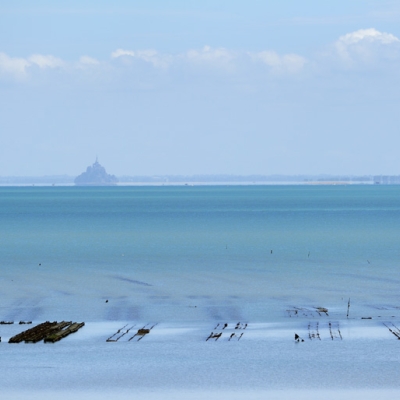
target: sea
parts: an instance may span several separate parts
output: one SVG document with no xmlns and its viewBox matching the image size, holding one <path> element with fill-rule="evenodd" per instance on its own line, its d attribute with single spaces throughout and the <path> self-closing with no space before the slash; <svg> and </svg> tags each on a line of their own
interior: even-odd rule
<svg viewBox="0 0 400 400">
<path fill-rule="evenodd" d="M 347 388 L 398 389 L 399 342 L 393 333 L 400 324 L 400 185 L 251 185 L 241 186 L 0 187 L 0 321 L 14 321 L 13 325 L 1 325 L 3 361 L 0 372 L 0 384 L 11 393 L 21 390 L 21 386 L 27 390 L 111 390 L 171 390 L 274 389 Z M 47 320 L 86 322 L 84 329 L 56 344 L 14 345 L 4 342 L 22 329 L 18 321 L 42 322 Z M 139 342 L 125 340 L 114 344 L 106 343 L 106 337 L 126 326 L 155 326 L 151 334 Z M 220 331 L 226 322 L 236 343 L 227 339 L 204 341 L 212 331 Z M 294 333 L 298 333 L 304 342 L 295 344 Z M 321 336 L 315 337 L 319 325 Z"/>
</svg>

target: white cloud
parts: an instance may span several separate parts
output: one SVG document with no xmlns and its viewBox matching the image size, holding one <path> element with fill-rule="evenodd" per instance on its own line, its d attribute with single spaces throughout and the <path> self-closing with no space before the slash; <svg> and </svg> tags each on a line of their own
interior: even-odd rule
<svg viewBox="0 0 400 400">
<path fill-rule="evenodd" d="M 169 55 L 163 55 L 155 50 L 151 49 L 134 51 L 121 49 L 118 49 L 111 53 L 111 58 L 130 57 L 152 64 L 154 67 L 165 68 L 169 66 L 173 59 L 173 56 Z"/>
<path fill-rule="evenodd" d="M 201 50 L 197 50 L 193 49 L 186 52 L 186 59 L 193 63 L 204 64 L 221 68 L 233 68 L 233 62 L 236 57 L 235 53 L 224 48 L 212 48 L 209 46 L 204 46 Z"/>
<path fill-rule="evenodd" d="M 295 73 L 301 70 L 307 62 L 305 58 L 296 54 L 288 54 L 280 55 L 272 51 L 265 51 L 257 53 L 240 53 L 224 48 L 213 48 L 207 45 L 200 49 L 191 49 L 184 53 L 174 55 L 170 54 L 161 54 L 155 50 L 130 50 L 118 49 L 111 53 L 111 58 L 115 59 L 121 57 L 125 57 L 144 61 L 151 64 L 155 67 L 167 68 L 175 63 L 184 64 L 201 68 L 214 69 L 222 69 L 228 71 L 235 71 L 239 64 L 243 61 L 255 60 L 260 61 L 269 66 L 273 72 L 286 73 Z M 129 60 L 125 59 L 125 62 L 129 64 Z"/>
<path fill-rule="evenodd" d="M 299 55 L 295 54 L 290 54 L 280 55 L 273 51 L 263 51 L 255 54 L 250 54 L 253 59 L 262 61 L 265 64 L 271 68 L 273 72 L 280 73 L 295 73 L 300 71 L 308 61 L 305 58 Z"/>
<path fill-rule="evenodd" d="M 152 64 L 156 67 L 160 67 L 165 68 L 169 66 L 173 59 L 174 58 L 170 55 L 162 55 L 156 51 L 154 50 L 144 50 L 140 51 L 136 51 L 136 57 L 144 61 L 148 62 Z"/>
<path fill-rule="evenodd" d="M 306 58 L 302 55 L 293 53 L 283 54 L 270 50 L 255 52 L 237 51 L 221 47 L 215 48 L 208 46 L 197 49 L 192 49 L 175 54 L 161 53 L 153 49 L 137 50 L 130 50 L 118 48 L 110 54 L 111 59 L 105 60 L 98 60 L 87 55 L 82 56 L 76 61 L 66 61 L 52 55 L 34 54 L 24 58 L 11 57 L 4 53 L 0 53 L 0 73 L 5 76 L 10 76 L 14 78 L 34 78 L 39 69 L 43 70 L 42 77 L 45 70 L 58 68 L 66 74 L 84 74 L 84 71 L 96 72 L 95 77 L 113 78 L 120 79 L 129 75 L 134 77 L 133 82 L 139 82 L 147 74 L 155 85 L 160 77 L 160 82 L 167 82 L 166 75 L 175 79 L 180 79 L 182 70 L 187 78 L 195 80 L 199 75 L 202 79 L 221 78 L 221 73 L 236 79 L 244 84 L 254 81 L 256 75 L 260 73 L 265 77 L 265 71 L 269 72 L 272 78 L 279 76 L 295 75 L 305 70 L 306 65 L 309 72 L 335 70 L 335 65 L 342 69 L 372 65 L 374 67 L 385 68 L 390 65 L 392 69 L 397 68 L 400 57 L 400 39 L 392 34 L 378 31 L 374 28 L 357 30 L 339 37 L 322 56 L 317 54 Z M 89 74 L 85 74 L 81 82 L 88 78 Z"/>
<path fill-rule="evenodd" d="M 26 75 L 26 69 L 30 64 L 26 59 L 22 58 L 13 58 L 4 53 L 0 53 L 0 71 L 9 74 L 13 75 L 17 77 L 21 77 Z"/>
<path fill-rule="evenodd" d="M 111 53 L 111 57 L 113 58 L 117 58 L 123 56 L 129 56 L 133 57 L 135 56 L 135 52 L 127 50 L 122 49 L 118 49 Z"/>
<path fill-rule="evenodd" d="M 355 65 L 359 62 L 366 63 L 373 63 L 383 58 L 390 58 L 397 57 L 398 53 L 398 48 L 400 44 L 400 40 L 392 34 L 379 31 L 373 28 L 368 29 L 363 29 L 343 35 L 334 44 L 334 46 L 336 53 L 344 64 L 350 67 Z"/>
<path fill-rule="evenodd" d="M 100 64 L 99 60 L 86 56 L 82 56 L 77 63 L 67 62 L 55 56 L 49 55 L 34 54 L 26 58 L 13 58 L 4 53 L 0 53 L 0 72 L 13 76 L 15 78 L 26 78 L 34 72 L 30 69 L 33 67 L 37 67 L 44 70 L 48 69 L 61 68 L 67 71 L 69 66 L 81 68 Z"/>
<path fill-rule="evenodd" d="M 28 58 L 29 63 L 35 65 L 36 65 L 43 69 L 48 68 L 54 68 L 63 67 L 65 63 L 64 62 L 64 61 L 59 58 L 55 57 L 51 55 L 46 55 L 34 54 Z"/>
<path fill-rule="evenodd" d="M 79 63 L 83 65 L 97 65 L 101 63 L 96 59 L 88 56 L 87 56 L 83 56 L 79 58 Z"/>
<path fill-rule="evenodd" d="M 231 52 L 224 48 L 218 48 L 214 49 L 207 45 L 200 50 L 189 50 L 187 53 L 187 57 L 190 59 L 213 61 L 214 60 L 226 60 L 230 61 L 234 58 Z"/>
<path fill-rule="evenodd" d="M 381 32 L 373 28 L 368 29 L 362 29 L 342 36 L 338 39 L 337 43 L 339 43 L 347 46 L 353 44 L 363 41 L 376 42 L 383 44 L 388 44 L 400 41 L 397 37 L 392 34 Z"/>
</svg>

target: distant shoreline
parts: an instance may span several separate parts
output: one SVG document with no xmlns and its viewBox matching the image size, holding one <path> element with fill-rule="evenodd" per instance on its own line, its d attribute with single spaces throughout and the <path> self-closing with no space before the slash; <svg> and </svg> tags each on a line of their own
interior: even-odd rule
<svg viewBox="0 0 400 400">
<path fill-rule="evenodd" d="M 149 187 L 158 187 L 169 186 L 167 187 L 182 186 L 337 186 L 366 185 L 374 185 L 374 182 L 348 182 L 338 181 L 316 182 L 299 182 L 293 181 L 295 182 L 189 182 L 185 183 L 181 182 L 122 182 L 112 185 L 95 185 L 97 184 L 89 185 L 77 185 L 73 183 L 56 183 L 52 184 L 46 183 L 0 183 L 0 187 L 83 187 L 138 187 L 142 186 Z"/>
<path fill-rule="evenodd" d="M 117 176 L 118 183 L 112 185 L 123 186 L 176 186 L 193 185 L 197 186 L 212 185 L 288 185 L 341 185 L 400 184 L 400 175 L 329 175 L 325 174 L 313 175 L 228 175 L 221 174 L 210 175 L 181 175 Z M 46 176 L 16 176 L 0 177 L 0 186 L 74 186 L 75 177 L 67 175 L 48 175 Z M 104 186 L 100 183 L 99 185 L 95 184 L 90 184 L 86 186 Z"/>
</svg>

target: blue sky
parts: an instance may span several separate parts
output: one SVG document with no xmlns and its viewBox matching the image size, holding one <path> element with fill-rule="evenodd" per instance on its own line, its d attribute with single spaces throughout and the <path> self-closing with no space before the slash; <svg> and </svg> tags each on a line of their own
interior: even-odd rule
<svg viewBox="0 0 400 400">
<path fill-rule="evenodd" d="M 0 6 L 0 175 L 78 174 L 98 156 L 109 172 L 119 175 L 188 174 L 400 174 L 397 151 L 399 146 L 400 20 L 400 3 L 396 1 L 200 1 L 3 1 Z"/>
</svg>

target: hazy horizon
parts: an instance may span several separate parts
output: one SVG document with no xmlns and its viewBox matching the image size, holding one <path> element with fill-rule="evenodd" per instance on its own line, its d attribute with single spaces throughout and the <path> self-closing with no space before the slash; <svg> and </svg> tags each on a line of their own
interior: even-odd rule
<svg viewBox="0 0 400 400">
<path fill-rule="evenodd" d="M 400 18 L 400 5 L 397 1 L 384 0 L 319 2 L 286 0 L 281 2 L 246 1 L 190 2 L 179 0 L 146 2 L 139 0 L 133 3 L 126 0 L 80 2 L 73 0 L 64 5 L 47 0 L 19 1 L 4 0 L 0 7 L 2 21 L 0 40 L 0 121 L 2 145 L 0 151 L 0 176 L 42 176 L 48 174 L 77 176 L 98 157 L 110 174 L 135 176 L 168 175 L 319 175 L 399 175 L 397 148 L 399 144 Z"/>
<path fill-rule="evenodd" d="M 170 175 L 164 174 L 142 175 L 131 175 L 123 174 L 116 176 L 111 173 L 108 175 L 114 175 L 117 179 L 119 184 L 137 185 L 138 184 L 184 184 L 188 183 L 209 184 L 247 184 L 251 183 L 258 184 L 275 184 L 324 183 L 352 183 L 369 184 L 373 183 L 392 184 L 400 184 L 400 175 L 350 175 L 346 174 L 340 175 L 321 174 L 307 175 L 300 174 L 294 175 L 272 174 L 268 175 L 256 174 L 243 175 L 227 174 L 176 174 Z M 17 184 L 59 185 L 69 185 L 74 183 L 77 176 L 65 174 L 56 175 L 50 174 L 39 176 L 0 176 L 0 184 L 5 186 Z"/>
</svg>

